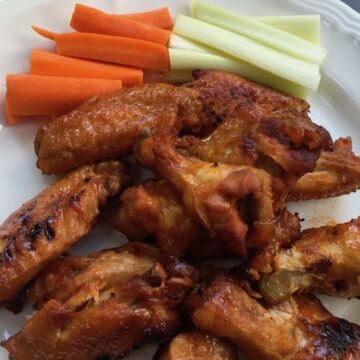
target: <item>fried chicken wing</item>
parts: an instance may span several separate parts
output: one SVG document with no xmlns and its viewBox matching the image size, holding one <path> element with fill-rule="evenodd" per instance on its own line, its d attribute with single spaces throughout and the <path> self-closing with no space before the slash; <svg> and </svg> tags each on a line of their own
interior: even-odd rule
<svg viewBox="0 0 360 360">
<path fill-rule="evenodd" d="M 205 229 L 196 221 L 191 217 L 185 209 L 180 196 L 169 182 L 165 180 L 148 180 L 141 184 L 127 189 L 120 197 L 120 206 L 115 215 L 114 220 L 114 224 L 116 228 L 127 236 L 130 241 L 143 241 L 149 238 L 149 235 L 154 238 L 159 249 L 165 254 L 195 258 L 215 258 L 225 256 L 230 254 L 230 252 L 221 241 L 217 241 L 209 237 Z"/>
<path fill-rule="evenodd" d="M 92 300 L 97 303 L 101 300 L 99 297 L 104 289 L 110 288 L 116 283 L 123 282 L 135 277 L 140 277 L 149 272 L 155 265 L 159 258 L 159 251 L 150 245 L 140 243 L 136 244 L 128 244 L 119 248 L 109 250 L 105 250 L 86 256 L 65 256 L 58 259 L 51 264 L 44 272 L 39 275 L 34 283 L 29 290 L 27 296 L 37 309 L 41 307 L 48 301 L 52 299 L 56 299 L 71 305 L 75 308 Z"/>
<path fill-rule="evenodd" d="M 360 157 L 355 155 L 352 150 L 352 141 L 350 137 L 337 139 L 334 144 L 334 151 L 323 151 L 320 157 L 317 161 L 314 171 L 306 174 L 299 179 L 292 188 L 288 196 L 288 201 L 294 201 L 314 199 L 324 198 L 343 195 L 356 191 L 360 188 Z"/>
<path fill-rule="evenodd" d="M 207 333 L 199 331 L 190 331 L 188 332 L 179 334 L 168 343 L 162 346 L 154 358 L 156 360 L 238 360 L 238 351 L 236 347 L 226 340 L 217 338 Z"/>
<path fill-rule="evenodd" d="M 52 174 L 63 173 L 75 168 L 94 161 L 107 159 L 129 154 L 132 149 L 137 138 L 143 128 L 151 129 L 157 126 L 159 119 L 164 118 L 176 117 L 180 119 L 184 127 L 195 130 L 201 127 L 203 117 L 198 116 L 202 111 L 202 103 L 197 99 L 198 92 L 194 90 L 165 84 L 149 84 L 141 87 L 125 88 L 115 94 L 100 96 L 89 100 L 78 108 L 44 125 L 39 129 L 35 141 L 35 149 L 38 156 L 37 166 L 46 174 Z"/>
<path fill-rule="evenodd" d="M 223 274 L 217 276 L 203 291 L 201 295 L 192 295 L 189 300 L 189 306 L 193 308 L 192 317 L 195 324 L 198 328 L 219 337 L 224 337 L 230 340 L 240 348 L 250 359 L 291 360 L 319 359 L 324 360 L 354 360 L 360 357 L 360 327 L 356 325 L 335 317 L 324 308 L 318 299 L 310 295 L 299 295 L 291 297 L 288 301 L 269 308 L 264 307 L 259 301 L 246 291 L 246 287 L 241 281 L 232 278 L 228 275 Z"/>
<path fill-rule="evenodd" d="M 274 232 L 275 215 L 273 205 L 275 198 L 273 194 L 273 182 L 271 177 L 267 172 L 248 166 L 239 166 L 205 162 L 198 159 L 182 156 L 176 149 L 174 145 L 174 136 L 165 130 L 159 129 L 152 136 L 155 169 L 158 173 L 170 182 L 181 195 L 183 203 L 187 212 L 203 225 L 211 237 L 220 239 L 226 243 L 230 249 L 243 256 L 247 254 L 247 247 L 262 248 L 270 241 Z"/>
<path fill-rule="evenodd" d="M 130 244 L 118 249 L 106 250 L 88 257 L 66 257 L 56 263 L 40 278 L 33 291 L 33 299 L 40 303 L 49 299 L 41 308 L 25 325 L 21 331 L 3 343 L 14 360 L 39 360 L 46 359 L 61 360 L 65 359 L 80 360 L 119 359 L 128 354 L 134 347 L 153 341 L 160 341 L 175 334 L 182 320 L 175 308 L 195 284 L 197 273 L 192 267 L 172 258 L 162 259 L 156 249 L 144 244 Z"/>
<path fill-rule="evenodd" d="M 23 287 L 50 263 L 88 232 L 94 224 L 98 215 L 100 206 L 105 204 L 107 199 L 118 194 L 120 190 L 128 181 L 127 166 L 117 161 L 109 161 L 94 165 L 85 166 L 74 171 L 64 178 L 57 182 L 23 205 L 6 220 L 0 227 L 0 302 L 17 298 Z"/>
<path fill-rule="evenodd" d="M 200 98 L 209 114 L 215 118 L 220 124 L 212 134 L 206 138 L 198 141 L 189 148 L 188 153 L 197 156 L 205 161 L 216 162 L 238 165 L 254 165 L 263 167 L 275 176 L 283 173 L 297 177 L 313 170 L 320 150 L 331 150 L 332 143 L 330 135 L 324 128 L 313 123 L 308 116 L 309 106 L 305 101 L 288 96 L 276 91 L 251 82 L 237 75 L 218 71 L 201 70 L 193 72 L 196 80 L 187 85 L 199 91 Z"/>
<path fill-rule="evenodd" d="M 260 290 L 267 302 L 274 303 L 279 303 L 292 294 L 298 292 L 316 291 L 339 297 L 351 298 L 360 296 L 360 217 L 349 222 L 333 226 L 326 226 L 303 231 L 298 240 L 292 244 L 290 248 L 278 251 L 274 257 L 272 266 L 273 272 L 269 274 L 264 274 L 260 282 Z"/>
</svg>

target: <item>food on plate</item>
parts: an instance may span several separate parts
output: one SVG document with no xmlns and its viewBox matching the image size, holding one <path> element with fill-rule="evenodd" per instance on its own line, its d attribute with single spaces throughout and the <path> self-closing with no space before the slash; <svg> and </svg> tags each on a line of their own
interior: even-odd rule
<svg viewBox="0 0 360 360">
<path fill-rule="evenodd" d="M 270 16 L 257 16 L 252 18 L 252 19 L 280 29 L 307 40 L 316 44 L 320 44 L 321 22 L 321 16 L 318 14 L 314 14 L 312 15 L 292 15 Z"/>
<path fill-rule="evenodd" d="M 88 59 L 133 66 L 148 69 L 163 71 L 169 70 L 169 60 L 167 48 L 163 45 L 144 40 L 127 37 L 90 33 L 72 32 L 59 34 L 33 26 L 33 29 L 39 34 L 49 39 L 55 41 L 57 54 L 62 55 Z"/>
<path fill-rule="evenodd" d="M 198 114 L 199 122 L 222 123 L 211 135 L 207 141 L 196 140 L 195 144 L 189 152 L 200 157 L 205 156 L 204 160 L 220 162 L 224 161 L 239 164 L 253 164 L 258 161 L 260 150 L 267 151 L 265 155 L 274 156 L 283 166 L 299 168 L 296 173 L 305 173 L 314 167 L 320 150 L 330 150 L 332 145 L 331 138 L 325 129 L 311 122 L 307 114 L 309 106 L 306 102 L 290 97 L 248 81 L 237 75 L 223 72 L 207 71 L 198 71 L 194 73 L 197 79 L 186 86 L 193 91 L 188 93 L 200 110 L 191 112 Z M 94 101 L 66 116 L 44 126 L 40 131 L 36 141 L 39 152 L 39 166 L 46 173 L 56 173 L 66 171 L 66 169 L 47 169 L 42 165 L 44 155 L 58 164 L 65 162 L 62 158 L 65 146 L 67 157 L 67 167 L 71 168 L 93 160 L 124 154 L 130 151 L 141 128 L 151 128 L 144 115 L 136 122 L 131 118 L 134 111 L 134 102 L 127 99 L 136 97 L 139 108 L 148 104 L 148 96 L 155 105 L 168 108 L 175 96 L 175 104 L 182 95 L 186 99 L 186 90 L 182 87 L 174 87 L 157 84 L 134 89 L 124 89 L 109 101 L 108 97 Z M 102 140 L 103 128 L 96 125 L 104 117 L 111 128 L 114 141 L 118 131 L 122 129 L 117 146 L 122 146 L 125 135 L 130 139 L 125 151 L 106 150 L 108 155 L 96 154 L 99 143 L 108 144 L 112 142 Z M 84 142 L 87 150 L 78 145 L 78 131 L 83 134 L 82 126 L 88 129 L 89 125 L 95 130 L 91 132 L 92 141 L 90 150 L 88 137 Z M 268 128 L 276 125 L 280 126 L 286 119 L 287 127 L 281 127 L 273 135 Z M 123 103 L 128 105 L 120 115 L 113 116 L 109 109 L 116 112 Z M 125 132 L 130 123 L 138 130 L 131 136 Z M 75 159 L 81 151 L 89 154 L 89 159 Z M 50 145 L 41 145 L 41 136 L 48 140 Z M 160 108 L 152 117 L 165 115 Z M 261 131 L 265 138 L 256 139 L 257 131 Z M 246 132 L 238 127 L 242 125 L 246 126 Z M 96 116 L 89 116 L 90 108 Z M 220 85 L 227 83 L 229 90 Z M 255 148 L 256 142 L 261 149 Z M 114 131 L 115 122 L 118 130 Z M 243 121 L 235 121 L 241 117 Z M 95 154 L 90 158 L 90 152 Z M 117 119 L 124 117 L 121 122 Z M 50 150 L 51 154 L 44 153 Z M 66 143 L 62 142 L 66 137 Z"/>
<path fill-rule="evenodd" d="M 193 0 L 190 5 L 191 15 L 198 19 L 220 27 L 254 40 L 269 47 L 303 60 L 317 64 L 322 64 L 327 54 L 327 49 L 289 33 L 259 21 L 241 15 L 234 12 L 227 11 L 221 7 L 198 0 Z"/>
<path fill-rule="evenodd" d="M 281 19 L 277 17 L 265 19 L 245 17 L 217 6 L 196 0 L 190 3 L 191 17 L 181 14 L 177 16 L 173 30 L 173 34 L 169 46 L 170 65 L 172 70 L 180 70 L 200 68 L 206 68 L 219 69 L 236 72 L 251 79 L 294 95 L 306 98 L 306 92 L 304 88 L 314 91 L 318 88 L 321 77 L 319 70 L 327 54 L 327 50 L 318 45 L 320 29 L 320 17 L 307 17 L 308 31 L 304 25 L 299 18 L 293 17 L 296 30 L 300 35 L 294 35 L 289 24 L 290 17 L 281 24 Z M 300 36 L 303 31 L 306 36 Z"/>
<path fill-rule="evenodd" d="M 182 36 L 201 43 L 218 51 L 221 51 L 239 60 L 248 62 L 268 72 L 316 92 L 319 85 L 321 77 L 319 71 L 319 65 L 302 60 L 264 45 L 246 37 L 237 34 L 206 22 L 180 14 L 177 18 L 173 30 L 175 34 Z"/>
<path fill-rule="evenodd" d="M 81 360 L 119 358 L 126 355 L 136 346 L 140 346 L 152 341 L 160 341 L 176 333 L 181 323 L 181 317 L 175 308 L 192 289 L 196 283 L 198 275 L 194 268 L 171 257 L 163 258 L 157 249 L 144 244 L 129 244 L 117 249 L 112 249 L 93 254 L 88 257 L 68 256 L 56 261 L 40 278 L 33 288 L 33 299 L 41 302 L 49 299 L 25 325 L 21 331 L 3 343 L 14 360 L 39 359 L 50 359 L 59 360 L 64 358 Z"/>
<path fill-rule="evenodd" d="M 242 61 L 230 55 L 185 37 L 172 33 L 169 42 L 169 47 L 170 69 L 177 71 L 183 71 L 197 69 L 208 69 L 228 71 L 240 74 L 248 79 L 284 92 L 285 93 L 305 100 L 309 92 L 306 88 L 253 65 L 251 62 Z M 257 17 L 244 20 L 251 26 L 243 26 L 241 30 L 246 31 L 251 37 L 254 33 L 252 28 L 257 27 L 259 22 L 275 27 L 319 45 L 320 35 L 320 15 L 303 15 L 301 16 L 291 16 Z M 280 45 L 287 47 L 289 45 L 289 41 L 280 41 Z M 270 37 L 268 32 L 266 32 L 266 39 L 275 40 Z M 208 4 L 200 3 L 200 6 L 209 8 Z M 199 3 L 195 2 L 192 7 L 193 10 Z M 231 25 L 239 26 L 239 22 L 237 21 Z M 215 17 L 221 17 L 220 14 L 215 14 Z M 264 32 L 260 32 L 260 36 L 264 36 Z M 241 17 L 242 22 L 245 17 Z M 203 19 L 207 21 L 207 17 Z"/>
<path fill-rule="evenodd" d="M 204 228 L 186 211 L 180 195 L 167 180 L 148 180 L 139 185 L 126 189 L 120 197 L 120 205 L 114 217 L 114 226 L 125 235 L 129 241 L 154 241 L 162 253 L 193 259 L 213 259 L 234 257 L 234 253 L 218 238 L 211 238 Z M 284 208 L 277 212 L 274 224 L 274 234 L 269 243 L 261 252 L 261 262 L 269 262 L 278 248 L 289 243 L 300 234 L 300 223 L 298 217 L 292 214 Z"/>
<path fill-rule="evenodd" d="M 316 291 L 339 297 L 359 297 L 358 234 L 360 218 L 343 224 L 302 230 L 300 217 L 286 208 L 287 202 L 325 198 L 346 194 L 360 188 L 360 158 L 353 153 L 351 137 L 333 141 L 328 131 L 310 120 L 310 105 L 304 100 L 310 90 L 316 90 L 320 80 L 319 68 L 328 52 L 319 45 L 320 16 L 245 17 L 197 0 L 189 4 L 193 17 L 178 15 L 172 34 L 172 20 L 167 8 L 132 14 L 112 14 L 76 3 L 70 24 L 77 32 L 59 34 L 34 26 L 36 33 L 55 42 L 57 53 L 33 49 L 30 59 L 30 75 L 8 75 L 7 104 L 9 125 L 28 115 L 51 115 L 53 119 L 39 128 L 34 142 L 38 168 L 45 174 L 71 173 L 22 206 L 0 226 L 0 303 L 14 310 L 26 300 L 37 310 L 19 332 L 2 342 L 13 360 L 55 359 L 88 360 L 121 359 L 138 347 L 153 342 L 162 342 L 154 360 L 207 359 L 237 359 L 239 349 L 251 359 L 309 359 L 348 360 L 360 358 L 360 326 L 333 316 L 310 292 Z M 118 248 L 107 249 L 85 256 L 74 256 L 64 252 L 91 230 L 103 206 L 113 197 L 119 198 L 113 224 L 131 242 Z M 213 262 L 230 258 L 232 269 L 217 268 Z M 132 172 L 118 159 L 129 155 L 135 166 Z M 154 179 L 139 171 L 142 166 L 153 172 Z M 131 182 L 132 176 L 135 184 L 121 193 Z M 193 260 L 193 265 L 180 259 Z"/>
<path fill-rule="evenodd" d="M 314 171 L 303 175 L 294 185 L 291 189 L 288 195 L 288 201 L 294 201 L 325 198 L 343 195 L 356 191 L 360 188 L 360 157 L 355 154 L 352 150 L 352 141 L 350 137 L 345 138 L 341 138 L 335 141 L 333 151 L 322 151 L 316 163 Z"/>
<path fill-rule="evenodd" d="M 320 292 L 339 297 L 351 298 L 360 296 L 360 263 L 359 259 L 360 249 L 360 217 L 347 223 L 304 230 L 296 241 L 288 248 L 279 250 L 275 255 L 271 264 L 271 273 L 263 275 L 259 285 L 260 292 L 268 303 L 278 303 L 286 299 L 294 293 L 302 293 L 312 291 Z"/>
<path fill-rule="evenodd" d="M 108 14 L 98 9 L 80 4 L 76 4 L 70 23 L 70 26 L 75 30 L 80 32 L 122 36 L 154 42 L 162 45 L 166 45 L 170 36 L 170 31 L 150 25 L 119 15 Z"/>
<path fill-rule="evenodd" d="M 26 117 L 40 115 L 60 115 L 65 113 L 80 105 L 86 100 L 96 95 L 111 93 L 122 88 L 122 81 L 111 79 L 85 78 L 32 75 L 7 75 L 6 82 L 7 89 L 6 96 L 6 107 L 8 123 L 13 124 L 20 121 Z"/>
<path fill-rule="evenodd" d="M 172 27 L 172 20 L 166 7 L 138 14 L 112 15 L 107 14 L 98 9 L 76 3 L 70 25 L 81 32 L 58 34 L 36 26 L 32 26 L 33 30 L 45 38 L 55 41 L 58 54 L 38 50 L 34 50 L 31 54 L 30 63 L 30 74 L 14 75 L 7 75 L 7 110 L 8 124 L 12 125 L 20 121 L 25 117 L 41 115 L 51 116 L 60 115 L 71 110 L 92 96 L 112 92 L 124 86 L 140 85 L 143 80 L 143 71 L 139 68 L 130 68 L 128 65 L 165 72 L 169 70 L 169 58 L 166 44 L 170 36 L 170 31 L 166 29 Z M 96 62 L 92 60 L 101 60 Z"/>
<path fill-rule="evenodd" d="M 248 290 L 248 285 L 239 279 L 235 279 L 226 274 L 219 274 L 199 293 L 191 296 L 187 304 L 195 324 L 198 328 L 220 338 L 227 338 L 235 344 L 251 359 L 272 359 L 276 360 L 289 359 L 327 359 L 331 360 L 340 359 L 358 359 L 360 354 L 360 327 L 345 320 L 334 317 L 321 303 L 318 299 L 311 295 L 298 295 L 291 297 L 286 301 L 271 307 L 264 307 L 255 294 Z"/>
<path fill-rule="evenodd" d="M 143 81 L 143 72 L 141 69 L 124 66 L 109 64 L 62 56 L 51 52 L 39 50 L 32 50 L 30 57 L 30 73 L 33 75 L 41 75 L 67 77 L 77 77 L 111 79 L 117 79 L 122 81 L 123 86 L 141 85 Z"/>
<path fill-rule="evenodd" d="M 150 25 L 168 30 L 172 28 L 173 24 L 171 16 L 167 7 L 160 8 L 148 11 L 129 14 L 119 14 L 118 16 L 131 19 L 137 21 Z"/>
<path fill-rule="evenodd" d="M 166 127 L 161 125 L 152 136 L 154 159 L 154 166 L 153 170 L 171 183 L 181 196 L 185 208 L 190 215 L 205 227 L 210 236 L 224 241 L 229 248 L 242 256 L 246 256 L 248 248 L 261 248 L 268 244 L 274 233 L 275 214 L 274 209 L 277 196 L 273 192 L 276 188 L 270 175 L 261 169 L 244 165 L 230 165 L 222 163 L 205 162 L 199 159 L 183 156 L 175 149 L 173 136 Z M 167 122 L 170 127 L 169 120 Z"/>
<path fill-rule="evenodd" d="M 189 148 L 188 153 L 206 161 L 232 164 L 237 165 L 250 165 L 263 168 L 276 177 L 280 177 L 286 182 L 313 170 L 321 150 L 332 150 L 332 140 L 327 130 L 311 121 L 308 115 L 309 109 L 309 104 L 302 100 L 287 96 L 279 92 L 251 82 L 235 74 L 216 71 L 194 71 L 195 80 L 187 85 L 198 91 L 200 99 L 219 125 L 206 139 L 199 139 Z"/>
<path fill-rule="evenodd" d="M 217 338 L 207 333 L 195 330 L 197 331 L 191 331 L 179 334 L 167 343 L 161 346 L 158 352 L 155 356 L 155 360 L 238 360 L 239 357 L 237 348 L 232 344 L 226 340 Z"/>
<path fill-rule="evenodd" d="M 185 48 L 170 47 L 169 50 L 170 68 L 174 71 L 180 72 L 183 71 L 189 71 L 193 69 L 209 69 L 232 72 L 240 74 L 248 79 L 273 88 L 283 92 L 289 95 L 297 97 L 302 99 L 306 99 L 309 93 L 308 89 L 281 78 L 266 71 L 258 68 L 247 62 L 242 61 L 233 58 L 227 57 L 220 53 L 204 51 L 196 51 L 187 47 L 190 40 L 186 39 L 187 45 L 186 43 Z M 181 44 L 184 47 L 184 43 Z"/>
<path fill-rule="evenodd" d="M 116 161 L 108 161 L 93 165 L 85 166 L 74 171 L 64 178 L 44 190 L 38 195 L 27 202 L 7 218 L 0 228 L 0 301 L 2 302 L 16 299 L 25 285 L 43 270 L 49 264 L 68 249 L 82 237 L 88 233 L 96 221 L 99 213 L 99 207 L 105 205 L 108 198 L 116 196 L 129 180 L 127 168 L 123 163 Z"/>
<path fill-rule="evenodd" d="M 226 247 L 224 243 L 217 239 L 213 239 L 209 236 L 204 228 L 185 210 L 181 197 L 170 183 L 165 180 L 153 180 L 149 179 L 139 185 L 131 187 L 125 190 L 120 197 L 119 201 L 120 205 L 114 217 L 114 226 L 121 232 L 131 241 L 143 241 L 148 240 L 152 236 L 155 241 L 157 246 L 162 253 L 177 256 L 185 256 L 191 258 L 216 258 L 229 256 L 231 253 Z"/>
<path fill-rule="evenodd" d="M 160 120 L 175 117 L 184 124 L 184 128 L 196 130 L 201 128 L 205 120 L 201 115 L 203 107 L 197 96 L 197 92 L 191 89 L 177 87 L 167 84 L 149 84 L 142 87 L 124 88 L 118 93 L 91 99 L 73 111 L 42 126 L 38 131 L 35 141 L 35 147 L 38 158 L 37 166 L 46 174 L 63 173 L 87 163 L 129 154 L 143 128 L 154 129 Z"/>
</svg>

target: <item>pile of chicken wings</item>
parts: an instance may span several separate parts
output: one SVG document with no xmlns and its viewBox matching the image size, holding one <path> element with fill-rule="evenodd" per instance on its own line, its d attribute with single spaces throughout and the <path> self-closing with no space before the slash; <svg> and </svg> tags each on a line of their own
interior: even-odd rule
<svg viewBox="0 0 360 360">
<path fill-rule="evenodd" d="M 311 121 L 308 103 L 254 83 L 234 74 L 207 70 L 196 70 L 192 82 L 179 86 L 159 83 L 124 89 L 116 93 L 90 99 L 78 108 L 40 127 L 35 140 L 38 167 L 45 174 L 65 174 L 63 178 L 26 203 L 0 226 L 0 303 L 9 309 L 19 311 L 24 302 L 32 303 L 36 311 L 20 331 L 2 343 L 13 360 L 110 360 L 121 359 L 137 347 L 153 342 L 161 344 L 153 359 L 164 360 L 237 360 L 240 351 L 250 359 L 312 359 L 345 360 L 360 359 L 360 326 L 333 316 L 312 293 L 322 293 L 345 298 L 360 298 L 360 218 L 338 225 L 302 230 L 300 218 L 285 207 L 289 201 L 320 199 L 347 194 L 360 189 L 360 157 L 354 154 L 350 137 L 333 140 L 327 130 Z M 67 253 L 71 246 L 87 234 L 98 220 L 100 211 L 110 202 L 118 204 L 112 219 L 114 226 L 129 239 L 129 244 L 85 256 L 72 256 Z M 153 178 L 135 184 L 131 175 L 143 168 L 150 170 Z M 235 259 L 236 266 L 225 268 L 215 266 L 219 259 Z M 133 156 L 137 162 L 130 170 L 126 156 Z"/>
</svg>

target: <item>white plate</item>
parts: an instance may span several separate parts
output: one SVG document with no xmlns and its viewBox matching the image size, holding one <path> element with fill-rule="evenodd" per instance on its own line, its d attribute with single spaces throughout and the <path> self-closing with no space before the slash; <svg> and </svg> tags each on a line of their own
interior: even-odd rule
<svg viewBox="0 0 360 360">
<path fill-rule="evenodd" d="M 331 133 L 334 138 L 349 135 L 353 137 L 355 151 L 360 155 L 360 15 L 337 0 L 217 0 L 223 6 L 250 15 L 273 15 L 319 13 L 323 15 L 322 44 L 330 51 L 323 70 L 323 79 L 318 93 L 310 96 L 309 101 L 312 107 L 312 119 L 317 123 L 325 126 Z M 70 30 L 68 23 L 75 1 L 13 0 L 2 0 L 0 4 L 0 66 L 1 82 L 0 93 L 1 99 L 0 124 L 6 125 L 4 110 L 5 74 L 27 72 L 30 49 L 35 48 L 51 49 L 51 42 L 41 38 L 31 31 L 30 26 L 34 24 L 60 32 Z M 33 140 L 39 122 L 31 121 L 11 128 L 5 127 L 0 135 L 0 223 L 13 211 L 53 181 L 55 178 L 42 176 L 35 166 L 35 157 L 33 149 Z M 358 193 L 340 198 L 294 205 L 290 209 L 299 211 L 308 220 L 307 225 L 318 226 L 330 219 L 338 221 L 346 221 L 360 214 L 360 197 Z M 101 7 L 105 10 L 115 12 L 126 12 L 141 11 L 162 6 L 168 6 L 173 14 L 187 11 L 187 2 L 183 0 L 136 0 L 108 0 L 104 1 L 84 0 L 86 4 Z M 72 249 L 72 253 L 85 254 L 107 247 L 117 246 L 126 241 L 105 222 L 99 225 L 84 239 Z M 360 301 L 356 300 L 349 301 L 323 297 L 326 305 L 337 315 L 360 324 Z M 15 317 L 4 310 L 0 310 L 0 340 L 19 330 L 28 315 L 32 313 L 32 309 L 27 309 Z M 150 359 L 156 346 L 151 345 L 133 353 L 128 359 Z M 7 352 L 0 348 L 0 360 L 7 360 Z"/>
</svg>

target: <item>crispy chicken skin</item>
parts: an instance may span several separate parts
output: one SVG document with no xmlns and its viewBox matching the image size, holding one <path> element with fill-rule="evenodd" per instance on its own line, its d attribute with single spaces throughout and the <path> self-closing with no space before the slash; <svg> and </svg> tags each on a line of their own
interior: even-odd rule
<svg viewBox="0 0 360 360">
<path fill-rule="evenodd" d="M 207 333 L 199 331 L 190 331 L 188 332 L 179 334 L 168 343 L 161 346 L 157 354 L 155 355 L 154 360 L 238 360 L 239 357 L 237 348 L 232 344 L 226 340 L 218 338 Z"/>
<path fill-rule="evenodd" d="M 188 305 L 192 312 L 193 321 L 198 328 L 219 337 L 224 337 L 230 340 L 240 348 L 250 359 L 289 360 L 341 360 L 352 360 L 359 359 L 360 353 L 360 327 L 356 325 L 335 317 L 324 308 L 318 299 L 311 295 L 299 295 L 291 297 L 288 301 L 269 308 L 264 307 L 258 300 L 245 290 L 246 286 L 240 281 L 232 278 L 228 275 L 222 274 L 216 276 L 209 286 L 204 289 L 200 295 L 191 295 L 188 301 Z"/>
<path fill-rule="evenodd" d="M 204 228 L 188 214 L 183 205 L 181 197 L 167 180 L 148 180 L 141 184 L 127 189 L 120 197 L 120 206 L 115 215 L 114 220 L 114 226 L 120 231 L 125 234 L 130 241 L 143 241 L 152 236 L 155 240 L 158 247 L 162 252 L 169 255 L 182 256 L 193 258 L 217 258 L 230 255 L 230 251 L 226 249 L 225 245 L 221 242 L 210 238 Z"/>
<path fill-rule="evenodd" d="M 25 325 L 21 331 L 3 343 L 14 360 L 39 360 L 46 359 L 61 360 L 65 359 L 78 360 L 121 359 L 135 347 L 153 341 L 160 341 L 175 334 L 182 320 L 175 308 L 195 284 L 197 273 L 193 268 L 172 258 L 162 259 L 156 249 L 144 244 L 131 244 L 118 249 L 106 250 L 86 258 L 68 256 L 53 265 L 42 277 L 34 291 L 38 301 L 50 299 Z M 54 284 L 53 280 L 58 280 L 60 284 Z M 64 288 L 65 294 L 61 293 Z"/>
<path fill-rule="evenodd" d="M 201 70 L 193 72 L 196 79 L 187 86 L 199 90 L 200 98 L 209 114 L 213 116 L 220 124 L 210 136 L 196 142 L 188 149 L 188 153 L 197 156 L 205 161 L 212 162 L 218 162 L 237 165 L 255 165 L 259 167 L 263 167 L 274 175 L 291 175 L 297 177 L 313 170 L 320 150 L 330 150 L 333 145 L 329 134 L 324 128 L 313 123 L 308 116 L 309 106 L 305 101 L 288 96 L 276 91 L 251 82 L 235 74 L 218 71 Z"/>
<path fill-rule="evenodd" d="M 292 244 L 290 248 L 281 250 L 274 256 L 272 267 L 273 272 L 269 274 L 264 274 L 260 282 L 260 292 L 268 303 L 279 303 L 294 293 L 301 292 L 316 291 L 339 297 L 351 298 L 360 296 L 360 217 L 347 223 L 304 230 L 298 240 Z"/>
<path fill-rule="evenodd" d="M 210 237 L 203 226 L 193 219 L 185 209 L 181 197 L 171 184 L 165 180 L 147 180 L 142 184 L 126 189 L 120 197 L 120 205 L 114 217 L 114 226 L 125 235 L 131 241 L 144 241 L 150 238 L 155 241 L 157 246 L 163 253 L 193 259 L 211 259 L 226 258 L 234 256 L 224 242 Z M 300 223 L 298 217 L 290 213 L 284 208 L 276 213 L 274 236 L 269 243 L 266 249 L 262 249 L 258 257 L 264 262 L 273 257 L 278 248 L 289 243 L 300 234 Z"/>
<path fill-rule="evenodd" d="M 49 264 L 83 236 L 87 234 L 96 221 L 100 206 L 105 204 L 107 199 L 118 194 L 120 190 L 129 180 L 127 172 L 127 166 L 117 161 L 110 161 L 92 165 L 86 166 L 74 171 L 64 178 L 60 180 L 23 205 L 8 218 L 0 227 L 0 301 L 16 299 L 24 286 Z"/>
<path fill-rule="evenodd" d="M 352 150 L 352 141 L 350 137 L 337 139 L 334 144 L 334 151 L 323 151 L 315 166 L 314 172 L 306 174 L 298 180 L 291 190 L 288 196 L 288 201 L 294 201 L 325 198 L 343 195 L 356 191 L 360 188 L 360 157 L 355 155 Z"/>
<path fill-rule="evenodd" d="M 204 162 L 196 158 L 185 157 L 178 152 L 174 145 L 174 134 L 161 127 L 155 131 L 152 137 L 155 171 L 170 182 L 181 195 L 183 203 L 187 212 L 204 226 L 211 237 L 224 241 L 230 249 L 244 257 L 247 253 L 247 248 L 263 248 L 270 240 L 274 232 L 275 224 L 273 185 L 272 177 L 266 172 L 253 167 Z"/>
<path fill-rule="evenodd" d="M 202 110 L 202 104 L 197 98 L 198 91 L 174 86 L 167 84 L 149 84 L 141 87 L 125 88 L 115 94 L 96 97 L 89 100 L 78 108 L 42 126 L 38 131 L 35 141 L 35 150 L 38 156 L 37 166 L 46 174 L 54 174 L 63 173 L 75 168 L 94 161 L 107 159 L 129 154 L 132 149 L 137 138 L 143 128 L 153 129 L 161 118 L 177 117 L 181 120 L 183 127 L 195 130 L 201 127 L 200 114 Z"/>
<path fill-rule="evenodd" d="M 105 250 L 86 256 L 67 256 L 61 257 L 52 263 L 44 272 L 39 275 L 34 283 L 29 290 L 27 296 L 37 309 L 41 307 L 48 301 L 52 299 L 56 299 L 67 303 L 76 307 L 93 299 L 97 304 L 100 300 L 99 296 L 104 289 L 110 288 L 114 283 L 123 282 L 135 277 L 140 277 L 149 272 L 155 265 L 159 257 L 159 251 L 150 245 L 139 243 L 137 244 L 128 244 L 119 248 L 109 250 Z"/>
</svg>

